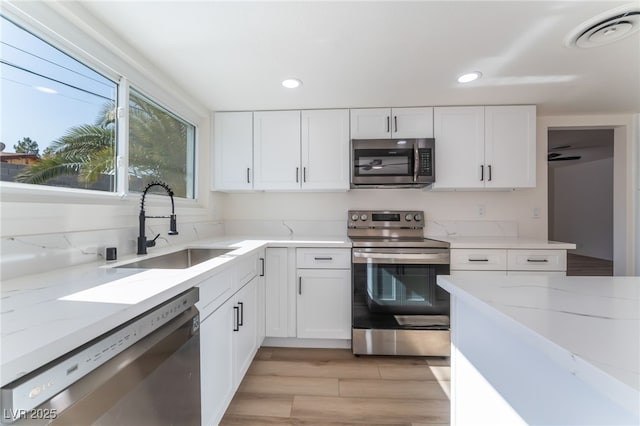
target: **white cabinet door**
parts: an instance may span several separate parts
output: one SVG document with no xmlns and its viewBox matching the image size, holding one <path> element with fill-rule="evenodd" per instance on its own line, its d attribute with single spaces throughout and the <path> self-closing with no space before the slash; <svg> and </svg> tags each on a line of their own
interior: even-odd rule
<svg viewBox="0 0 640 426">
<path fill-rule="evenodd" d="M 484 165 L 484 107 L 435 107 L 434 112 L 434 124 L 436 177 L 433 189 L 475 188 L 483 188 L 486 171 Z"/>
<path fill-rule="evenodd" d="M 488 175 L 486 181 L 486 188 L 520 188 L 536 186 L 536 107 L 532 105 L 522 106 L 485 106 L 485 163 Z"/>
<path fill-rule="evenodd" d="M 302 111 L 302 188 L 312 190 L 348 190 L 350 186 L 349 177 L 349 110 L 314 110 Z"/>
<path fill-rule="evenodd" d="M 214 425 L 218 424 L 235 392 L 233 362 L 233 304 L 228 301 L 210 315 L 202 320 L 200 327 L 201 392 L 201 407 L 202 425 Z"/>
<path fill-rule="evenodd" d="M 297 338 L 351 339 L 351 277 L 350 270 L 338 269 L 334 270 L 326 269 L 298 269 L 298 278 L 297 321 Z"/>
<path fill-rule="evenodd" d="M 433 137 L 433 108 L 429 107 L 418 107 L 414 108 L 383 108 L 351 109 L 351 139 L 378 139 L 401 138 L 429 138 Z"/>
<path fill-rule="evenodd" d="M 258 324 L 257 326 L 257 276 L 243 287 L 234 297 L 233 304 L 235 327 L 233 328 L 235 341 L 233 345 L 234 356 L 235 388 L 239 385 L 254 357 L 256 349 Z"/>
<path fill-rule="evenodd" d="M 253 112 L 221 112 L 215 114 L 214 123 L 214 182 L 213 189 L 221 191 L 230 190 L 250 190 L 254 187 L 252 183 L 253 161 Z"/>
<path fill-rule="evenodd" d="M 288 253 L 287 248 L 266 248 L 265 273 L 265 335 L 268 337 L 288 337 L 289 300 L 288 293 Z"/>
<path fill-rule="evenodd" d="M 350 109 L 351 123 L 351 139 L 387 139 L 391 138 L 391 108 L 369 108 L 367 109 Z"/>
<path fill-rule="evenodd" d="M 266 256 L 265 249 L 261 249 L 258 254 L 258 258 L 259 266 L 258 264 L 257 299 L 257 347 L 261 346 L 265 337 L 265 308 L 266 304 L 265 300 L 266 294 L 265 284 Z"/>
<path fill-rule="evenodd" d="M 264 111 L 254 113 L 254 163 L 255 169 L 254 180 L 254 189 L 261 190 L 294 190 L 300 188 L 301 175 L 300 164 L 300 146 L 301 128 L 300 111 Z"/>
<path fill-rule="evenodd" d="M 434 133 L 433 126 L 433 108 L 429 107 L 418 107 L 414 108 L 392 108 L 392 138 L 433 138 Z"/>
</svg>

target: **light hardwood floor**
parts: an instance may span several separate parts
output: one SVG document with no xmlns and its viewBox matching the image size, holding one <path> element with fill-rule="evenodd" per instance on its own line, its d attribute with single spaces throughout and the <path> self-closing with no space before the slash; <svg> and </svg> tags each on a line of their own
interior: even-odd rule
<svg viewBox="0 0 640 426">
<path fill-rule="evenodd" d="M 220 425 L 325 425 L 329 426 L 368 425 L 408 426 L 449 425 L 449 407 L 450 373 L 449 360 L 441 358 L 365 356 L 355 357 L 350 350 L 328 349 L 271 348 L 260 348 L 223 419 Z"/>
</svg>

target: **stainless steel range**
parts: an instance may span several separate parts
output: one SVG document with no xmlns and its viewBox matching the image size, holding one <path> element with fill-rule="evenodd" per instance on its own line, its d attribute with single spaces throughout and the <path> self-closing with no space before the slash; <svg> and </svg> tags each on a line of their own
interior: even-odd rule
<svg viewBox="0 0 640 426">
<path fill-rule="evenodd" d="M 348 213 L 348 234 L 352 242 L 352 348 L 354 354 L 433 356 L 450 356 L 449 305 L 449 293 L 437 286 L 436 275 L 449 274 L 449 243 L 424 238 L 424 215 L 422 211 L 373 211 L 355 210 Z"/>
</svg>

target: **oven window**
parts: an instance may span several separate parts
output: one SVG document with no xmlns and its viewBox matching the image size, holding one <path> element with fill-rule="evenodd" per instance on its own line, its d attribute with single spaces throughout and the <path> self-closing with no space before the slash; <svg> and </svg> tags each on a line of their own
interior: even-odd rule
<svg viewBox="0 0 640 426">
<path fill-rule="evenodd" d="M 418 265 L 374 264 L 370 263 L 365 265 L 356 265 L 360 268 L 365 268 L 358 274 L 366 279 L 366 289 L 365 293 L 367 309 L 373 313 L 412 314 L 419 314 L 442 313 L 439 311 L 448 311 L 448 298 L 440 292 L 436 282 L 436 267 L 432 265 Z"/>
<path fill-rule="evenodd" d="M 413 151 L 405 149 L 395 150 L 373 149 L 355 150 L 354 155 L 355 174 L 358 176 L 375 176 L 379 175 L 400 176 L 412 176 L 412 163 Z"/>
</svg>

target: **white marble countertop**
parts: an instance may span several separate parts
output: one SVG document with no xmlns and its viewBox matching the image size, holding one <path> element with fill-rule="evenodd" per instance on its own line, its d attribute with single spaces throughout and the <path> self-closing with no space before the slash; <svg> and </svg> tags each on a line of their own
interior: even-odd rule
<svg viewBox="0 0 640 426">
<path fill-rule="evenodd" d="M 617 398 L 630 407 L 636 407 L 640 398 L 640 277 L 573 277 L 551 276 L 487 276 L 474 277 L 464 276 L 438 276 L 438 284 L 456 297 L 463 299 L 515 329 L 520 336 L 589 385 Z"/>
<path fill-rule="evenodd" d="M 96 262 L 3 281 L 1 286 L 0 311 L 1 348 L 0 387 L 5 385 L 165 301 L 211 276 L 217 268 L 235 261 L 240 255 L 252 252 L 266 246 L 292 247 L 351 247 L 350 241 L 344 237 L 308 237 L 261 239 L 227 236 L 161 249 L 150 249 L 147 258 L 189 247 L 200 247 L 233 248 L 229 253 L 186 269 L 122 269 L 115 266 L 133 261 L 141 256 L 130 256 L 120 259 L 115 263 Z"/>
<path fill-rule="evenodd" d="M 561 249 L 566 250 L 575 249 L 576 245 L 572 243 L 559 242 L 536 239 L 532 238 L 514 237 L 484 237 L 478 236 L 474 237 L 452 236 L 427 236 L 427 238 L 431 238 L 436 240 L 448 242 L 451 249 L 548 249 Z"/>
</svg>

